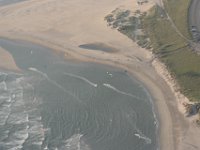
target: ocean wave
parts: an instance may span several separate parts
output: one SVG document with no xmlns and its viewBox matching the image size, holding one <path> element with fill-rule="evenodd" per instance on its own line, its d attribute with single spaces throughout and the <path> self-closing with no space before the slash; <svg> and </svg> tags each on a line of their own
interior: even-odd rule
<svg viewBox="0 0 200 150">
<path fill-rule="evenodd" d="M 137 131 L 138 133 L 133 134 L 140 139 L 144 140 L 146 144 L 151 144 L 152 142 L 150 138 L 144 135 L 141 131 L 137 129 Z"/>
<path fill-rule="evenodd" d="M 7 85 L 5 81 L 1 82 L 0 83 L 0 90 L 7 91 L 8 90 Z"/>
<path fill-rule="evenodd" d="M 63 91 L 67 93 L 68 94 L 73 97 L 80 102 L 82 102 L 79 97 L 75 95 L 69 91 L 65 89 L 62 85 L 59 84 L 55 81 L 50 79 L 47 74 L 40 71 L 35 68 L 29 68 L 29 70 L 36 72 L 42 75 L 43 76 L 50 82 L 59 88 Z"/>
<path fill-rule="evenodd" d="M 19 150 L 23 148 L 23 146 L 19 145 L 21 146 L 12 147 L 14 148 L 10 148 L 7 150 Z"/>
<path fill-rule="evenodd" d="M 157 129 L 156 130 L 156 134 L 158 132 L 159 122 L 157 118 L 157 114 L 156 116 L 153 100 L 152 97 L 148 91 L 147 90 L 147 89 L 142 86 L 143 89 L 147 95 L 149 100 L 150 100 L 151 106 L 152 107 L 152 111 L 154 118 L 154 125 L 155 125 Z"/>
<path fill-rule="evenodd" d="M 15 148 L 18 147 L 22 148 L 23 146 L 23 145 L 28 138 L 29 136 L 28 132 L 28 128 L 26 127 L 25 129 L 13 132 L 14 133 L 10 133 L 9 138 L 9 142 L 5 144 L 8 145 L 15 147 Z"/>
<path fill-rule="evenodd" d="M 113 74 L 108 72 L 106 73 L 111 77 L 113 77 Z"/>
<path fill-rule="evenodd" d="M 23 112 L 19 112 L 21 113 L 14 113 L 10 114 L 7 120 L 7 123 L 16 125 L 17 124 L 27 123 L 29 121 L 28 116 L 29 115 Z"/>
<path fill-rule="evenodd" d="M 86 82 L 87 83 L 94 87 L 95 87 L 99 86 L 95 83 L 94 83 L 86 78 L 84 77 L 73 74 L 64 72 L 66 73 L 63 73 L 68 76 L 76 78 Z"/>
<path fill-rule="evenodd" d="M 0 109 L 0 124 L 1 126 L 5 125 L 5 124 L 7 121 L 10 114 L 11 109 L 10 111 L 10 105 L 2 105 L 2 107 Z"/>
<path fill-rule="evenodd" d="M 31 71 L 38 72 L 36 73 L 40 74 L 46 78 L 49 79 L 49 78 L 46 73 L 44 73 L 35 68 L 31 67 L 28 69 Z"/>
<path fill-rule="evenodd" d="M 32 103 L 29 103 L 29 98 L 30 99 L 33 93 L 31 94 L 30 85 L 28 85 L 27 78 L 14 76 L 9 74 L 8 75 L 8 76 L 4 81 L 0 82 L 0 92 L 1 90 L 0 99 L 0 148 L 13 150 L 19 150 L 25 148 L 22 146 L 27 145 L 25 146 L 30 146 L 34 144 L 34 142 L 40 144 L 40 148 L 43 143 L 45 139 L 45 134 L 47 131 L 47 129 L 43 129 L 43 126 L 41 122 L 42 119 L 39 112 L 35 105 L 32 105 Z M 31 117 L 31 119 L 29 119 L 29 114 Z M 33 110 L 29 110 L 30 107 Z M 23 93 L 26 92 L 27 90 L 27 93 Z M 12 127 L 14 128 L 9 128 Z"/>
<path fill-rule="evenodd" d="M 111 85 L 106 83 L 103 83 L 104 86 L 110 89 L 111 89 L 116 92 L 120 94 L 128 96 L 135 99 L 136 98 L 137 99 L 141 99 L 141 98 L 132 94 L 124 92 L 125 91 L 122 91 Z"/>
<path fill-rule="evenodd" d="M 83 150 L 81 149 L 86 150 L 91 150 L 89 149 L 89 145 L 88 145 L 82 140 L 81 139 L 83 136 L 83 134 L 74 134 L 73 136 L 68 139 L 64 142 L 66 144 L 59 149 L 64 150 L 72 150 L 70 149 Z"/>
</svg>

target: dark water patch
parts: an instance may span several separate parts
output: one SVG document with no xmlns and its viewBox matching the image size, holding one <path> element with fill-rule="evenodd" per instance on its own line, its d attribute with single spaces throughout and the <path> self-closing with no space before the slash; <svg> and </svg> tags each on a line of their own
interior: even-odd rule
<svg viewBox="0 0 200 150">
<path fill-rule="evenodd" d="M 114 52 L 119 51 L 117 49 L 113 47 L 103 43 L 89 43 L 87 44 L 79 45 L 80 48 L 91 50 L 95 50 L 107 52 Z"/>
<path fill-rule="evenodd" d="M 45 69 L 56 60 L 60 59 L 59 58 L 57 55 L 53 55 L 51 50 L 45 47 L 38 45 L 33 44 L 33 43 L 16 40 L 12 40 L 4 39 L 0 38 L 0 43 L 1 47 L 5 49 L 9 52 L 11 53 L 15 60 L 15 61 L 20 68 L 24 70 L 25 68 L 26 70 L 30 67 L 35 67 L 40 69 L 41 70 Z"/>
</svg>

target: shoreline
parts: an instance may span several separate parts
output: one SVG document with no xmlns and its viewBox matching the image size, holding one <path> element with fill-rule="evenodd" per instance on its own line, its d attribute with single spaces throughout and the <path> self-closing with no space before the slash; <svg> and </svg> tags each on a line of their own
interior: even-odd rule
<svg viewBox="0 0 200 150">
<path fill-rule="evenodd" d="M 134 78 L 140 82 L 152 97 L 152 109 L 156 115 L 156 119 L 160 122 L 158 122 L 159 126 L 157 129 L 157 139 L 160 150 L 174 150 L 173 145 L 174 147 L 173 139 L 169 137 L 173 134 L 172 128 L 172 124 L 169 122 L 172 122 L 170 118 L 169 112 L 164 112 L 163 114 L 163 109 L 168 109 L 168 107 L 164 100 L 162 101 L 159 102 L 159 98 L 157 97 L 161 97 L 164 99 L 165 95 L 163 93 L 159 88 L 159 85 L 157 85 L 155 79 L 157 80 L 157 78 L 152 77 L 148 76 L 145 72 L 136 66 L 137 67 L 130 65 L 132 64 L 124 64 L 111 60 L 103 61 L 105 60 L 100 60 L 92 58 L 88 58 L 85 56 L 86 58 L 83 57 L 70 59 L 65 56 L 67 60 L 78 62 L 89 62 L 96 63 L 104 65 L 112 66 L 123 70 L 127 70 L 127 72 L 129 76 Z M 42 45 L 40 42 L 39 44 L 43 46 L 48 46 L 52 51 L 53 52 L 58 52 L 58 51 L 51 48 L 54 47 L 47 44 L 47 43 Z M 8 39 L 15 40 L 19 40 L 17 39 L 13 39 L 13 36 L 12 38 L 6 37 Z M 171 124 L 165 124 L 165 120 L 169 120 L 167 121 Z M 168 129 L 170 129 L 163 132 L 162 128 Z M 33 40 L 32 42 L 37 45 L 37 42 Z M 158 76 L 159 77 L 163 84 L 163 79 Z M 165 140 L 168 139 L 168 144 Z M 31 42 L 31 39 L 27 41 Z M 155 70 L 151 70 L 152 73 Z M 166 139 L 166 135 L 168 135 L 168 136 Z M 64 53 L 66 52 L 61 51 Z M 155 68 L 150 68 L 153 69 Z M 168 111 L 170 110 L 165 110 Z"/>
<path fill-rule="evenodd" d="M 82 21 L 88 25 L 83 24 L 86 31 L 77 30 L 72 32 L 70 27 L 77 23 L 76 20 L 71 19 L 76 22 L 69 25 L 69 29 L 59 30 L 63 23 L 62 20 L 54 32 L 51 26 L 43 26 L 32 23 L 39 18 L 37 12 L 32 12 L 34 20 L 29 22 L 34 24 L 30 28 L 26 28 L 26 22 L 17 24 L 16 29 L 12 29 L 13 16 L 19 19 L 19 22 L 25 18 L 31 18 L 29 15 L 23 14 L 18 15 L 18 7 L 24 11 L 25 11 L 27 6 L 33 9 L 39 7 L 40 1 L 36 2 L 35 7 L 29 6 L 29 3 L 34 5 L 34 0 L 23 4 L 17 4 L 3 8 L 3 12 L 8 9 L 8 13 L 8 17 L 2 18 L 2 23 L 0 20 L 0 25 L 3 26 L 0 30 L 0 36 L 11 39 L 18 39 L 27 41 L 45 46 L 53 50 L 67 59 L 74 61 L 98 63 L 108 65 L 127 70 L 129 74 L 135 78 L 143 84 L 153 98 L 153 103 L 159 122 L 159 142 L 160 150 L 185 150 L 190 149 L 189 144 L 197 145 L 198 141 L 197 135 L 200 136 L 198 128 L 195 129 L 191 119 L 185 119 L 183 111 L 179 112 L 179 101 L 183 97 L 177 97 L 176 93 L 178 89 L 175 88 L 173 79 L 169 77 L 169 73 L 162 64 L 162 63 L 157 60 L 152 62 L 153 56 L 150 51 L 139 47 L 128 38 L 117 31 L 109 28 L 103 20 L 93 21 L 91 26 L 87 24 L 92 20 Z M 119 51 L 111 53 L 96 51 L 83 50 L 75 45 L 83 44 L 92 41 L 97 42 L 101 40 L 109 45 L 114 45 Z M 113 6 L 111 1 L 109 7 L 105 9 L 104 6 L 107 6 L 107 2 L 103 0 L 98 8 L 103 10 L 99 12 L 95 12 L 91 17 L 97 16 L 103 18 L 113 10 L 117 8 L 121 3 L 119 1 Z M 136 3 L 136 0 L 126 0 L 125 2 L 126 9 L 130 9 L 131 5 L 127 6 L 130 3 Z M 139 8 L 146 11 L 153 5 L 148 3 Z M 86 15 L 90 14 L 93 9 L 88 6 L 89 11 L 85 13 Z M 133 11 L 137 9 L 137 5 L 134 4 Z M 11 24 L 11 26 L 6 25 L 4 26 L 4 22 Z M 57 12 L 53 17 L 57 16 L 61 12 Z M 51 0 L 46 0 L 50 4 L 51 4 Z M 50 24 L 46 20 L 45 25 Z M 103 33 L 95 33 L 96 30 Z M 82 0 L 79 0 L 80 4 L 81 5 Z M 65 16 L 69 18 L 74 16 Z M 75 34 L 80 34 L 79 37 Z M 55 23 L 53 19 L 52 24 Z M 45 3 L 45 0 L 41 5 Z M 83 5 L 87 7 L 87 4 Z M 13 7 L 15 8 L 13 13 Z M 41 33 L 41 27 L 43 31 Z M 89 32 L 87 36 L 85 34 Z M 72 36 L 74 33 L 76 36 Z M 66 41 L 67 38 L 70 41 Z M 50 9 L 48 6 L 45 7 Z M 10 11 L 11 16 L 9 16 Z M 98 3 L 95 3 L 96 6 Z M 80 16 L 80 18 L 84 16 Z"/>
</svg>

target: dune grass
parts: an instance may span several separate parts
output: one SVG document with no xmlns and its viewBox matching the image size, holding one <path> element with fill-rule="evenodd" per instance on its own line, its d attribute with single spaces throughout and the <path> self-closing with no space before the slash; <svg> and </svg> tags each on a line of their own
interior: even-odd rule
<svg viewBox="0 0 200 150">
<path fill-rule="evenodd" d="M 143 22 L 144 24 L 144 29 L 147 35 L 149 36 L 151 43 L 150 43 L 156 56 L 163 62 L 164 62 L 171 73 L 176 79 L 180 86 L 181 92 L 187 96 L 191 101 L 200 101 L 200 57 L 189 47 L 189 43 L 178 34 L 173 27 L 170 22 L 166 17 L 161 16 L 158 6 L 154 6 L 156 7 L 152 8 L 150 14 L 144 18 Z M 164 2 L 167 12 L 172 19 L 174 23 L 182 34 L 187 38 L 191 38 L 190 34 L 188 30 L 187 14 L 190 0 L 165 0 Z"/>
</svg>

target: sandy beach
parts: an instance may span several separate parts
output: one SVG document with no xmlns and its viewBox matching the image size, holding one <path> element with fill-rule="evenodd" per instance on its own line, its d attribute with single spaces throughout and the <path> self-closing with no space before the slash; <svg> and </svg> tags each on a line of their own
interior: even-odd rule
<svg viewBox="0 0 200 150">
<path fill-rule="evenodd" d="M 19 39 L 28 41 L 46 46 L 65 56 L 68 59 L 75 61 L 81 61 L 101 63 L 122 68 L 142 82 L 152 95 L 156 111 L 158 115 L 159 123 L 159 142 L 161 150 L 196 150 L 200 149 L 200 144 L 198 139 L 200 138 L 200 130 L 193 122 L 194 118 L 186 118 L 184 115 L 184 110 L 181 103 L 189 101 L 184 96 L 179 93 L 175 83 L 166 69 L 164 65 L 157 60 L 153 60 L 153 56 L 151 52 L 138 46 L 128 38 L 117 31 L 108 27 L 104 17 L 117 8 L 128 10 L 135 12 L 137 10 L 146 11 L 154 5 L 153 0 L 143 5 L 137 5 L 136 0 L 103 0 L 99 1 L 89 0 L 75 0 L 71 1 L 57 0 L 31 0 L 24 2 L 1 7 L 0 10 L 0 37 L 4 37 L 12 39 Z M 19 70 L 14 63 L 12 56 L 0 48 L 0 67 L 15 70 Z M 109 52 L 85 49 L 81 48 L 80 45 L 89 44 L 95 44 L 100 43 L 106 47 L 112 48 L 116 51 Z"/>
</svg>

